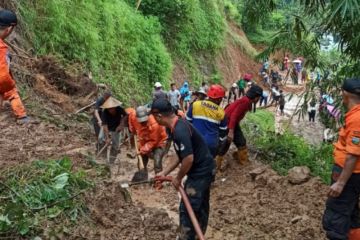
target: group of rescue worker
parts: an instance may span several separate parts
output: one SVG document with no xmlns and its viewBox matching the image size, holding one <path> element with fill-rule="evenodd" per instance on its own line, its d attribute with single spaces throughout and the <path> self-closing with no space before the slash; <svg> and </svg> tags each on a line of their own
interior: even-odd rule
<svg viewBox="0 0 360 240">
<path fill-rule="evenodd" d="M 220 105 L 226 94 L 224 88 L 219 85 L 203 86 L 195 101 L 186 105 L 186 113 L 182 112 L 178 105 L 180 101 L 189 96 L 176 89 L 176 84 L 172 85 L 171 95 L 163 92 L 160 85 L 156 83 L 153 97 L 153 101 L 150 105 L 124 109 L 121 102 L 117 100 L 108 92 L 96 101 L 93 122 L 98 143 L 98 150 L 110 145 L 110 164 L 115 162 L 120 149 L 121 134 L 128 130 L 132 136 L 136 136 L 137 149 L 141 155 L 146 169 L 150 158 L 154 160 L 155 180 L 160 177 L 168 175 L 180 165 L 179 169 L 172 182 L 177 190 L 185 177 L 184 187 L 202 230 L 205 234 L 208 222 L 210 207 L 209 203 L 211 184 L 214 180 L 216 169 L 221 170 L 223 159 L 233 141 L 237 149 L 232 156 L 242 165 L 249 163 L 246 140 L 240 126 L 240 122 L 251 108 L 263 95 L 263 89 L 254 83 L 245 93 L 245 83 L 241 82 L 241 93 L 242 97 L 236 100 L 223 109 Z M 360 240 L 359 200 L 360 192 L 360 78 L 345 79 L 342 89 L 343 103 L 347 111 L 345 118 L 345 125 L 340 131 L 338 140 L 334 145 L 334 165 L 332 175 L 332 182 L 329 192 L 323 219 L 323 226 L 329 240 Z M 29 119 L 20 98 L 10 67 L 11 58 L 5 40 L 12 32 L 17 23 L 16 15 L 11 11 L 3 9 L 0 12 L 0 107 L 4 106 L 2 101 L 9 101 L 14 114 L 20 123 L 28 123 Z M 188 213 L 182 201 L 180 207 L 180 234 L 178 238 L 192 240 L 196 238 L 196 234 Z M 170 160 L 167 166 L 163 167 L 162 161 L 172 141 L 178 158 Z M 188 83 L 184 83 L 184 89 L 188 88 Z"/>
<path fill-rule="evenodd" d="M 173 94 L 167 94 L 162 90 L 160 85 L 156 83 L 152 103 L 144 106 L 139 106 L 135 109 L 131 108 L 125 109 L 121 107 L 121 103 L 112 97 L 110 93 L 106 93 L 97 100 L 93 121 L 95 130 L 99 141 L 99 150 L 106 144 L 111 143 L 111 151 L 110 163 L 114 163 L 118 152 L 120 133 L 127 128 L 132 136 L 136 136 L 137 146 L 146 170 L 150 158 L 154 160 L 155 179 L 161 176 L 167 176 L 180 164 L 180 168 L 173 180 L 173 184 L 177 189 L 182 182 L 184 177 L 187 176 L 184 186 L 203 232 L 206 231 L 209 214 L 210 187 L 215 178 L 216 169 L 221 170 L 224 157 L 233 141 L 237 149 L 232 156 L 242 165 L 249 163 L 245 137 L 240 126 L 240 122 L 251 109 L 252 104 L 258 102 L 263 92 L 260 86 L 253 84 L 241 98 L 228 105 L 225 109 L 221 107 L 221 103 L 225 97 L 227 91 L 220 85 L 211 85 L 200 97 L 196 96 L 189 105 L 186 113 L 179 109 L 178 102 L 171 98 Z M 180 224 L 181 228 L 179 239 L 195 239 L 195 231 L 185 208 L 181 202 L 180 209 Z M 166 154 L 171 142 L 178 157 L 163 168 L 162 159 Z M 171 90 L 177 98 L 174 83 Z"/>
<path fill-rule="evenodd" d="M 205 234 L 209 216 L 210 187 L 215 178 L 215 173 L 220 170 L 225 156 L 232 141 L 238 149 L 231 155 L 241 165 L 249 164 L 246 140 L 240 126 L 240 122 L 251 109 L 253 103 L 257 103 L 263 94 L 263 89 L 254 83 L 243 96 L 222 109 L 221 104 L 226 94 L 225 89 L 219 85 L 210 85 L 205 99 L 197 99 L 190 104 L 186 114 L 172 105 L 165 93 L 162 97 L 155 98 L 153 102 L 146 106 L 140 106 L 136 109 L 122 109 L 120 102 L 110 96 L 101 106 L 104 116 L 107 111 L 111 114 L 113 108 L 119 108 L 118 113 L 113 113 L 113 117 L 118 119 L 113 127 L 106 126 L 113 123 L 106 117 L 100 119 L 105 132 L 105 142 L 111 142 L 111 133 L 106 139 L 107 133 L 113 131 L 122 132 L 127 126 L 131 134 L 138 136 L 139 150 L 146 167 L 150 158 L 154 160 L 155 179 L 162 176 L 167 176 L 180 165 L 179 170 L 173 180 L 173 185 L 177 188 L 182 184 L 183 178 L 187 176 L 184 186 L 202 230 Z M 348 111 L 345 118 L 345 126 L 341 129 L 338 140 L 334 147 L 334 163 L 331 186 L 323 218 L 323 223 L 328 239 L 335 240 L 360 239 L 359 201 L 360 189 L 360 79 L 345 79 L 343 86 L 343 103 Z M 180 208 L 180 232 L 179 239 L 195 239 L 195 231 L 189 216 L 182 202 Z M 163 168 L 162 160 L 168 150 L 166 147 L 172 142 L 178 158 L 172 160 Z M 115 144 L 119 145 L 119 140 L 115 140 Z"/>
</svg>

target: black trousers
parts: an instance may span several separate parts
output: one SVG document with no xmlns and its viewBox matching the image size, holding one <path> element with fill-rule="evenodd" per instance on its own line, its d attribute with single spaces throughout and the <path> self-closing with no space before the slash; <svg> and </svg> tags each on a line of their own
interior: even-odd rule
<svg viewBox="0 0 360 240">
<path fill-rule="evenodd" d="M 205 234 L 207 228 L 209 216 L 210 206 L 210 188 L 212 180 L 212 176 L 210 173 L 208 176 L 200 177 L 188 177 L 185 183 L 184 189 L 188 196 L 191 205 L 193 209 L 202 231 Z M 196 240 L 196 233 L 188 213 L 183 202 L 181 200 L 180 207 L 180 231 L 179 240 Z"/>
<path fill-rule="evenodd" d="M 352 174 L 352 175 L 346 184 L 340 196 L 336 198 L 328 197 L 326 204 L 326 208 L 323 217 L 323 227 L 326 232 L 327 238 L 331 240 L 347 240 L 351 228 L 360 228 L 359 202 L 360 192 L 360 174 Z M 332 183 L 334 183 L 341 172 L 342 168 L 336 165 L 333 167 L 332 178 Z"/>
<path fill-rule="evenodd" d="M 237 124 L 234 130 L 234 137 L 233 142 L 237 148 L 246 147 L 246 139 L 244 136 L 239 124 Z M 230 148 L 231 142 L 227 141 L 223 141 L 225 142 L 219 147 L 219 154 L 220 156 L 224 156 Z"/>
<path fill-rule="evenodd" d="M 309 121 L 312 122 L 310 121 L 315 122 L 316 111 L 314 110 L 313 110 L 308 113 L 309 115 Z"/>
</svg>

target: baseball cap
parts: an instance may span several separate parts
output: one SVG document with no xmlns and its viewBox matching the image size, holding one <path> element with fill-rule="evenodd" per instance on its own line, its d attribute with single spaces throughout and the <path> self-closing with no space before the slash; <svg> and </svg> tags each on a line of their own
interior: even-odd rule
<svg viewBox="0 0 360 240">
<path fill-rule="evenodd" d="M 260 86 L 255 85 L 251 86 L 251 87 L 246 94 L 247 97 L 251 99 L 256 99 L 254 98 L 258 97 L 262 96 L 263 92 L 263 90 Z"/>
<path fill-rule="evenodd" d="M 343 84 L 342 89 L 348 92 L 353 94 L 360 95 L 360 78 L 353 78 L 349 79 L 346 79 Z"/>
<path fill-rule="evenodd" d="M 6 27 L 15 26 L 17 25 L 17 17 L 15 13 L 9 10 L 3 9 L 4 10 L 0 10 L 0 26 Z"/>
<path fill-rule="evenodd" d="M 173 113 L 174 111 L 174 110 L 171 104 L 167 99 L 161 98 L 153 101 L 151 108 L 151 113 Z"/>
</svg>

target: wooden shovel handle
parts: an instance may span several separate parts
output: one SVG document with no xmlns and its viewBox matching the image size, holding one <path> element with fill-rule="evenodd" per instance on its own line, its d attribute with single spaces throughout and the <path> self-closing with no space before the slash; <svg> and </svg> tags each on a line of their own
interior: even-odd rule
<svg viewBox="0 0 360 240">
<path fill-rule="evenodd" d="M 141 170 L 145 168 L 144 165 L 143 160 L 138 147 L 138 140 L 136 135 L 134 135 L 134 139 L 136 152 L 137 158 L 138 160 L 139 170 Z"/>
<path fill-rule="evenodd" d="M 205 237 L 202 231 L 195 214 L 193 210 L 187 195 L 183 187 L 181 185 L 178 190 L 178 191 L 180 194 L 183 202 L 191 220 L 194 227 L 195 231 L 197 235 L 200 240 L 205 240 Z M 168 176 L 166 177 L 155 177 L 155 181 L 166 182 L 170 182 L 172 181 L 172 177 Z"/>
</svg>

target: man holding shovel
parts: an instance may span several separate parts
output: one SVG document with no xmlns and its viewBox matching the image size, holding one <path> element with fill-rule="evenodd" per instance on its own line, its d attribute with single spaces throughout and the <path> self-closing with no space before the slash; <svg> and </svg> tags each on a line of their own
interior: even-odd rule
<svg viewBox="0 0 360 240">
<path fill-rule="evenodd" d="M 162 172 L 158 173 L 154 180 L 166 176 L 181 164 L 176 177 L 173 178 L 172 183 L 178 191 L 182 180 L 186 174 L 187 178 L 185 185 L 185 190 L 189 198 L 191 206 L 200 225 L 202 232 L 205 234 L 208 222 L 209 213 L 210 187 L 215 170 L 215 163 L 205 141 L 199 132 L 189 123 L 183 119 L 179 119 L 175 114 L 170 102 L 165 99 L 158 99 L 153 102 L 151 112 L 159 124 L 169 129 L 170 135 L 174 143 L 174 147 L 179 159 L 170 163 Z M 186 209 L 183 200 L 180 205 L 180 234 L 178 239 L 183 240 L 194 240 L 196 235 L 195 230 L 190 217 Z"/>
<path fill-rule="evenodd" d="M 147 108 L 144 106 L 139 106 L 136 110 L 136 117 L 129 116 L 129 128 L 132 133 L 137 136 L 137 142 L 139 147 L 140 148 L 136 150 L 140 153 L 146 172 L 147 170 L 147 166 L 150 158 L 154 158 L 154 170 L 156 174 L 162 171 L 162 160 L 167 139 L 167 135 L 164 127 L 159 125 L 155 120 L 154 116 L 148 114 Z"/>
<path fill-rule="evenodd" d="M 112 164 L 114 163 L 119 152 L 120 138 L 120 133 L 124 128 L 127 114 L 125 110 L 121 107 L 122 103 L 110 96 L 104 103 L 101 107 L 103 110 L 101 120 L 102 118 L 102 127 L 99 134 L 99 139 L 100 145 L 104 146 L 104 144 L 111 145 L 110 152 L 110 156 L 109 163 Z"/>
</svg>

